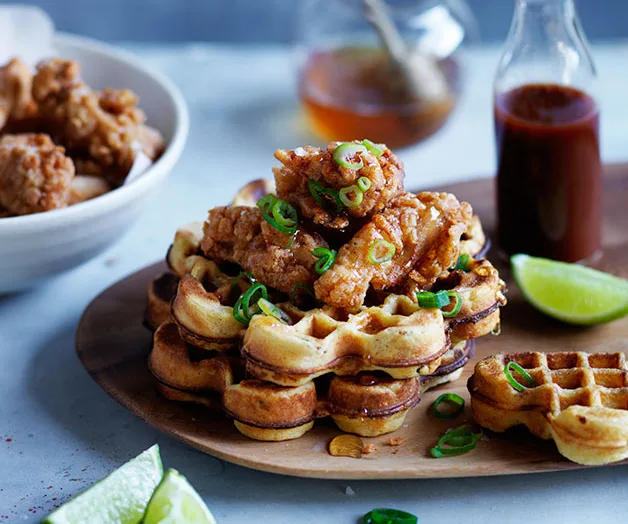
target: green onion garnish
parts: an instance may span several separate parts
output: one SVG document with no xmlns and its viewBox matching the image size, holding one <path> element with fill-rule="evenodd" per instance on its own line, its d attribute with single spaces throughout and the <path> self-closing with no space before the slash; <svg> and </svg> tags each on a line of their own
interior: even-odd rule
<svg viewBox="0 0 628 524">
<path fill-rule="evenodd" d="M 303 290 L 303 292 L 311 296 L 315 301 L 316 299 L 315 293 L 312 286 L 299 282 L 297 282 L 293 287 L 290 296 L 290 302 L 296 305 L 299 290 Z"/>
<path fill-rule="evenodd" d="M 251 273 L 252 272 L 246 271 L 241 271 L 234 279 L 231 284 L 232 289 L 233 288 L 239 285 L 240 281 L 244 279 L 248 279 L 251 284 L 255 283 L 257 281 L 256 280 Z"/>
<path fill-rule="evenodd" d="M 258 208 L 259 208 L 265 213 L 270 214 L 272 206 L 277 198 L 274 194 L 267 194 L 258 200 L 256 204 Z"/>
<path fill-rule="evenodd" d="M 423 308 L 431 308 L 440 309 L 450 303 L 450 299 L 446 291 L 443 290 L 436 293 L 425 291 L 418 292 L 416 295 L 417 297 L 418 305 Z"/>
<path fill-rule="evenodd" d="M 337 212 L 342 211 L 343 205 L 339 197 L 338 191 L 329 188 L 325 188 L 321 183 L 315 180 L 309 179 L 307 184 L 311 195 L 318 204 L 326 208 L 332 208 Z"/>
<path fill-rule="evenodd" d="M 446 393 L 437 398 L 432 405 L 432 412 L 434 416 L 440 419 L 454 419 L 464 410 L 465 402 L 463 398 L 456 394 Z M 437 408 L 444 402 L 454 405 L 455 409 L 454 411 L 441 411 Z"/>
<path fill-rule="evenodd" d="M 296 209 L 288 203 L 280 199 L 276 199 L 271 208 L 272 218 L 267 214 L 263 212 L 264 219 L 279 231 L 290 234 L 295 233 L 298 225 L 298 217 Z"/>
<path fill-rule="evenodd" d="M 448 291 L 447 294 L 449 298 L 454 298 L 455 302 L 453 308 L 449 311 L 442 311 L 443 317 L 453 317 L 457 315 L 460 311 L 462 306 L 462 298 L 457 292 L 453 291 Z"/>
<path fill-rule="evenodd" d="M 267 299 L 268 295 L 267 289 L 265 285 L 256 282 L 245 292 L 237 300 L 233 308 L 233 317 L 239 322 L 243 324 L 248 325 L 251 319 L 255 314 L 259 314 L 259 307 L 256 305 L 260 298 Z"/>
<path fill-rule="evenodd" d="M 366 177 L 360 177 L 357 182 L 357 186 L 364 192 L 365 192 L 370 188 L 372 183 L 370 179 Z"/>
<path fill-rule="evenodd" d="M 519 392 L 525 389 L 534 387 L 537 385 L 535 381 L 532 377 L 527 371 L 514 361 L 510 361 L 505 367 L 504 372 L 509 383 Z M 526 386 L 517 381 L 512 375 L 511 370 L 515 371 L 526 381 L 528 385 Z"/>
<path fill-rule="evenodd" d="M 384 149 L 381 148 L 377 145 L 371 141 L 367 139 L 365 139 L 360 143 L 364 146 L 373 154 L 378 158 L 384 153 Z"/>
<path fill-rule="evenodd" d="M 273 317 L 277 319 L 286 324 L 291 324 L 291 318 L 281 309 L 271 302 L 264 298 L 260 298 L 257 303 L 261 311 L 265 314 Z"/>
<path fill-rule="evenodd" d="M 321 275 L 330 268 L 333 264 L 335 260 L 337 254 L 337 250 L 331 250 L 326 248 L 318 247 L 311 251 L 312 255 L 319 259 L 315 264 L 314 268 L 317 274 Z"/>
<path fill-rule="evenodd" d="M 340 201 L 347 207 L 351 208 L 359 206 L 363 200 L 363 191 L 356 185 L 352 185 L 339 189 L 339 195 Z"/>
<path fill-rule="evenodd" d="M 333 153 L 333 158 L 337 165 L 353 170 L 359 170 L 365 165 L 361 158 L 356 162 L 352 162 L 351 158 L 359 153 L 364 153 L 368 150 L 364 145 L 349 143 L 342 143 L 337 146 Z"/>
<path fill-rule="evenodd" d="M 415 515 L 399 510 L 387 508 L 376 508 L 365 514 L 362 519 L 362 524 L 417 524 L 418 520 Z"/>
<path fill-rule="evenodd" d="M 387 262 L 391 260 L 395 254 L 396 250 L 395 246 L 392 243 L 382 239 L 380 239 L 373 243 L 368 252 L 368 259 L 370 263 L 375 264 L 379 264 Z"/>
<path fill-rule="evenodd" d="M 468 254 L 464 253 L 459 256 L 455 266 L 453 270 L 461 270 L 465 272 L 469 272 L 471 270 L 467 267 L 468 265 L 470 260 L 470 256 Z"/>
<path fill-rule="evenodd" d="M 423 291 L 416 293 L 418 305 L 423 308 L 430 308 L 441 309 L 451 303 L 451 298 L 453 297 L 455 301 L 454 308 L 450 311 L 442 311 L 443 317 L 452 317 L 458 314 L 462 306 L 462 299 L 458 293 L 454 291 L 441 290 L 435 293 L 426 291 Z"/>
<path fill-rule="evenodd" d="M 447 455 L 456 455 L 465 453 L 475 448 L 479 437 L 479 435 L 466 428 L 459 429 L 456 429 L 446 432 L 438 441 L 436 446 L 429 451 L 434 458 L 440 458 Z"/>
</svg>

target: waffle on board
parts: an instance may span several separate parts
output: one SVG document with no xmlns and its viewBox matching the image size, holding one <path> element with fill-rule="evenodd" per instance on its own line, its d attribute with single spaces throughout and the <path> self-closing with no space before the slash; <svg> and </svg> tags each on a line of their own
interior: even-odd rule
<svg viewBox="0 0 628 524">
<path fill-rule="evenodd" d="M 243 434 L 256 440 L 277 441 L 301 437 L 319 418 L 330 417 L 340 429 L 363 436 L 376 436 L 394 431 L 402 425 L 408 411 L 420 401 L 422 391 L 457 379 L 474 351 L 474 339 L 499 329 L 499 308 L 505 304 L 504 284 L 495 268 L 483 257 L 487 242 L 481 224 L 469 205 L 446 193 L 406 193 L 403 187 L 403 165 L 387 147 L 366 142 L 332 143 L 326 148 L 304 147 L 275 153 L 284 166 L 274 170 L 276 181 L 254 180 L 238 192 L 232 205 L 210 209 L 207 222 L 178 230 L 166 257 L 170 271 L 154 280 L 149 286 L 146 324 L 155 331 L 149 366 L 160 392 L 169 399 L 197 403 L 223 411 Z"/>
<path fill-rule="evenodd" d="M 474 419 L 482 426 L 494 431 L 501 432 L 518 425 L 524 425 L 537 437 L 554 440 L 560 453 L 571 461 L 587 465 L 600 465 L 618 461 L 628 457 L 628 368 L 624 353 L 606 353 L 564 352 L 550 353 L 530 352 L 493 355 L 476 364 L 474 373 L 468 382 Z M 511 361 L 522 367 L 532 380 L 527 380 L 510 367 L 510 373 L 520 386 L 515 388 L 504 371 Z"/>
</svg>

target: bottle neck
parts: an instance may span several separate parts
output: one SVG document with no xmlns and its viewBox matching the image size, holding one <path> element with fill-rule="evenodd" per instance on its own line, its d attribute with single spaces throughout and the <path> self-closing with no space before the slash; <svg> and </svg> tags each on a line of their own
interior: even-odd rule
<svg viewBox="0 0 628 524">
<path fill-rule="evenodd" d="M 534 42 L 539 46 L 543 46 L 569 34 L 573 29 L 579 25 L 573 0 L 516 0 L 515 14 L 511 31 L 511 35 L 524 39 L 528 42 Z"/>
</svg>

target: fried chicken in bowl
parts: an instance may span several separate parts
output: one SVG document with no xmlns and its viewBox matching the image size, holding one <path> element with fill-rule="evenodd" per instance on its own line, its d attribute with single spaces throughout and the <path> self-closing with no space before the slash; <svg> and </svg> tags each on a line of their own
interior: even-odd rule
<svg viewBox="0 0 628 524">
<path fill-rule="evenodd" d="M 39 119 L 38 127 L 61 115 L 49 97 L 48 115 L 42 124 L 40 115 L 33 115 L 33 100 L 28 97 L 24 70 L 14 63 L 5 81 L 11 94 L 0 105 L 6 127 L 2 133 L 21 138 L 4 138 L 0 156 L 20 178 L 0 175 L 6 196 L 0 203 L 0 294 L 34 286 L 46 278 L 87 261 L 121 237 L 139 215 L 148 196 L 164 182 L 183 150 L 189 126 L 187 107 L 179 91 L 170 80 L 144 66 L 138 59 L 123 51 L 85 38 L 68 35 L 57 35 L 54 41 L 55 55 L 80 64 L 80 77 L 88 86 L 101 94 L 93 114 L 97 114 L 99 135 L 88 137 L 72 128 L 59 130 L 68 136 L 70 146 L 51 136 L 56 146 L 40 136 L 22 137 L 24 133 L 38 131 L 28 119 Z M 127 136 L 106 134 L 102 130 L 114 123 L 140 117 L 127 89 L 139 96 L 141 109 L 153 131 L 142 127 L 132 139 L 142 143 L 144 151 L 153 152 L 156 131 L 164 138 L 165 146 L 163 153 L 145 172 L 128 184 L 121 185 L 120 170 L 103 171 L 111 176 L 101 175 L 97 169 L 120 166 L 127 170 L 129 162 Z M 53 135 L 58 125 L 45 130 L 46 135 Z M 78 150 L 90 155 L 79 159 Z M 74 107 L 68 103 L 63 110 L 71 111 Z M 70 156 L 77 169 L 69 166 Z"/>
</svg>

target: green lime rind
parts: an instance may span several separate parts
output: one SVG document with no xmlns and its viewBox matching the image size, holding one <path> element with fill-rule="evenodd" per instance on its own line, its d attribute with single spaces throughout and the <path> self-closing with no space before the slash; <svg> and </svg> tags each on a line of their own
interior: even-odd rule
<svg viewBox="0 0 628 524">
<path fill-rule="evenodd" d="M 567 323 L 579 325 L 595 325 L 615 320 L 628 315 L 628 281 L 615 276 L 580 265 L 565 263 L 518 254 L 511 257 L 513 276 L 525 298 L 536 308 L 547 315 Z"/>
<path fill-rule="evenodd" d="M 216 524 L 216 520 L 201 498 L 184 476 L 174 469 L 168 469 L 153 494 L 148 504 L 142 524 Z"/>
<path fill-rule="evenodd" d="M 155 488 L 160 482 L 163 476 L 163 468 L 158 445 L 154 445 L 66 503 L 56 510 L 43 520 L 43 524 L 109 524 L 113 522 L 121 524 L 137 524 L 141 522 L 148 503 Z"/>
</svg>

